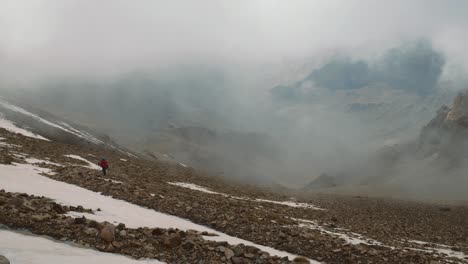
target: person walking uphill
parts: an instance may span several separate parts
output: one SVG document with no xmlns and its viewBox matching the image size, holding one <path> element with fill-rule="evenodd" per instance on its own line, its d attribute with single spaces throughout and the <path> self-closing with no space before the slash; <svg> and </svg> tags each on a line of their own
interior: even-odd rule
<svg viewBox="0 0 468 264">
<path fill-rule="evenodd" d="M 99 163 L 98 164 L 102 169 L 103 175 L 106 176 L 106 172 L 109 167 L 107 160 L 103 157 Z"/>
</svg>

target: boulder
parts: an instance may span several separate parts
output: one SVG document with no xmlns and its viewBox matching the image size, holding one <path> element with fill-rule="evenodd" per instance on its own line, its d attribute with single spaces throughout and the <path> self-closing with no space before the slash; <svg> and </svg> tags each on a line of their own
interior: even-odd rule
<svg viewBox="0 0 468 264">
<path fill-rule="evenodd" d="M 173 233 L 175 234 L 171 234 L 171 235 L 164 238 L 163 243 L 166 246 L 172 248 L 177 246 L 181 244 L 182 240 L 179 234 L 177 233 Z"/>
<path fill-rule="evenodd" d="M 307 259 L 303 257 L 297 257 L 293 260 L 292 264 L 310 264 L 310 261 Z"/>
<path fill-rule="evenodd" d="M 115 226 L 107 222 L 101 230 L 100 233 L 100 238 L 109 243 L 111 243 L 114 241 L 115 237 Z"/>
<path fill-rule="evenodd" d="M 84 232 L 88 235 L 92 235 L 97 236 L 99 233 L 100 232 L 96 229 L 94 228 L 86 228 Z"/>
<path fill-rule="evenodd" d="M 233 250 L 232 250 L 228 248 L 226 248 L 224 252 L 225 255 L 227 259 L 230 259 L 235 255 Z"/>
</svg>

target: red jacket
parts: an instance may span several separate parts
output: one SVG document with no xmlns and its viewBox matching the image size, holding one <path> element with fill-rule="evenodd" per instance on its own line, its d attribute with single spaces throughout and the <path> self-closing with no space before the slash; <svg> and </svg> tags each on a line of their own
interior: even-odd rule
<svg viewBox="0 0 468 264">
<path fill-rule="evenodd" d="M 100 168 L 107 169 L 109 167 L 107 161 L 105 160 L 101 160 L 98 164 L 100 166 L 102 167 Z"/>
</svg>

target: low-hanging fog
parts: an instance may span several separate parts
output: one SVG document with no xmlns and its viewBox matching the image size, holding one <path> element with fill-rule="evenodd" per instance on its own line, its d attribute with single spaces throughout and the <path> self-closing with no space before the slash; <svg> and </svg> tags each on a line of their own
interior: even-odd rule
<svg viewBox="0 0 468 264">
<path fill-rule="evenodd" d="M 468 185 L 467 169 L 462 165 L 451 168 L 433 161 L 431 155 L 418 151 L 421 147 L 420 133 L 442 105 L 450 105 L 458 92 L 468 87 L 468 52 L 464 45 L 468 40 L 467 2 L 454 0 L 446 1 L 244 1 L 73 1 L 32 0 L 27 3 L 6 0 L 0 4 L 0 90 L 6 96 L 21 100 L 109 135 L 121 144 L 141 152 L 166 153 L 181 161 L 226 177 L 265 184 L 278 184 L 301 189 L 319 176 L 333 178 L 333 191 L 358 193 L 371 192 L 387 195 L 441 199 L 468 199 L 463 187 Z"/>
</svg>

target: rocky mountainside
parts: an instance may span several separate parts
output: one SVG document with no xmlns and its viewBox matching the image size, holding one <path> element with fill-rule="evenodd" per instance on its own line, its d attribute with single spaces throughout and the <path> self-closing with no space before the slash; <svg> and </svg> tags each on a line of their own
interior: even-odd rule
<svg viewBox="0 0 468 264">
<path fill-rule="evenodd" d="M 452 107 L 442 106 L 431 120 L 424 125 L 417 136 L 403 144 L 392 144 L 379 148 L 367 156 L 365 161 L 347 169 L 334 174 L 324 174 L 310 182 L 303 190 L 310 191 L 320 191 L 344 193 L 365 193 L 376 195 L 393 196 L 399 196 L 403 195 L 410 198 L 423 199 L 436 199 L 440 197 L 447 199 L 463 200 L 467 197 L 464 187 L 468 182 L 466 175 L 467 165 L 466 167 L 468 144 L 468 92 L 462 92 L 454 98 Z"/>
<path fill-rule="evenodd" d="M 322 105 L 329 111 L 337 112 L 342 114 L 349 113 L 348 118 L 354 118 L 354 122 L 363 127 L 366 134 L 366 140 L 388 144 L 393 144 L 410 139 L 418 134 L 420 129 L 432 118 L 434 111 L 454 97 L 453 92 L 447 88 L 448 84 L 442 84 L 441 76 L 445 62 L 444 56 L 426 40 L 422 39 L 411 43 L 407 43 L 387 50 L 371 60 L 365 59 L 352 58 L 345 55 L 333 57 L 318 67 L 310 70 L 308 74 L 292 82 L 278 85 L 271 89 L 271 95 L 276 101 L 285 103 L 289 106 L 312 105 Z"/>
<path fill-rule="evenodd" d="M 465 160 L 466 155 L 465 155 L 468 145 L 468 92 L 463 92 L 456 96 L 451 107 L 444 106 L 439 109 L 436 116 L 424 127 L 421 133 L 420 138 L 421 151 L 427 155 L 437 154 L 441 158 L 449 160 L 455 165 L 460 165 L 461 162 Z"/>
<path fill-rule="evenodd" d="M 287 99 L 283 98 L 279 101 L 284 103 L 284 108 L 296 112 L 298 116 L 315 115 L 314 110 L 319 109 L 330 113 L 330 117 L 337 116 L 342 118 L 337 121 L 345 122 L 348 121 L 359 127 L 365 134 L 365 142 L 362 144 L 381 147 L 385 145 L 391 145 L 414 139 L 419 133 L 421 128 L 429 122 L 437 109 L 451 101 L 455 93 L 448 91 L 439 91 L 423 96 L 410 92 L 400 90 L 381 84 L 370 84 L 370 85 L 350 90 L 332 90 L 316 87 L 311 87 L 307 92 L 307 96 L 300 96 L 301 100 L 297 99 Z"/>
<path fill-rule="evenodd" d="M 97 132 L 90 132 L 90 129 L 84 126 L 75 123 L 69 120 L 54 115 L 41 109 L 37 109 L 22 105 L 25 103 L 14 102 L 0 97 L 0 122 L 12 128 L 19 126 L 26 129 L 34 134 L 38 134 L 45 138 L 64 143 L 72 143 L 87 146 L 93 146 L 105 149 L 115 149 L 124 153 L 129 152 L 115 142 L 107 135 Z"/>
<path fill-rule="evenodd" d="M 108 263 L 126 263 L 124 257 L 115 262 L 108 259 L 124 256 L 132 257 L 136 263 L 381 263 L 463 263 L 468 261 L 468 208 L 464 206 L 447 206 L 354 196 L 311 195 L 298 197 L 293 193 L 279 194 L 257 187 L 229 182 L 222 178 L 209 176 L 185 165 L 141 159 L 113 148 L 102 148 L 95 144 L 87 145 L 55 141 L 27 130 L 16 123 L 10 122 L 6 128 L 0 128 L 0 221 L 2 228 L 0 235 L 24 242 L 3 244 L 0 238 L 0 253 L 14 263 L 42 263 L 39 259 L 54 259 L 50 263 L 68 263 L 73 256 L 42 249 L 42 243 L 53 243 L 55 249 L 67 244 L 79 252 L 81 262 L 93 263 L 92 248 L 104 253 L 98 257 L 107 258 Z M 104 154 L 111 165 L 108 175 L 103 177 L 96 164 Z M 53 240 L 35 242 L 45 237 Z"/>
</svg>

